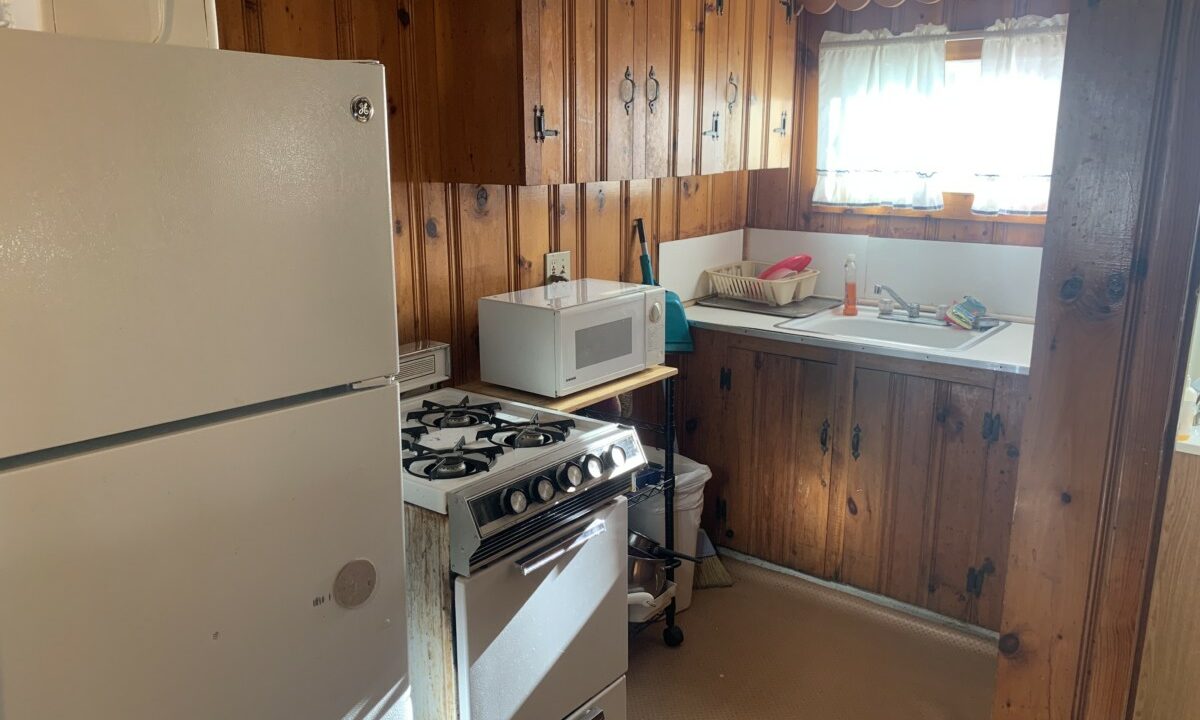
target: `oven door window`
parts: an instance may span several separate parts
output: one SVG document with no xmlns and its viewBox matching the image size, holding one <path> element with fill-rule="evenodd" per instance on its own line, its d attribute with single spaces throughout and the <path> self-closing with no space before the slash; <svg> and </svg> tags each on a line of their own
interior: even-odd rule
<svg viewBox="0 0 1200 720">
<path fill-rule="evenodd" d="M 584 306 L 562 314 L 560 327 L 562 360 L 561 365 L 560 389 L 566 392 L 619 377 L 644 367 L 644 320 L 642 316 L 645 301 L 640 293 L 631 297 L 608 303 Z"/>
</svg>

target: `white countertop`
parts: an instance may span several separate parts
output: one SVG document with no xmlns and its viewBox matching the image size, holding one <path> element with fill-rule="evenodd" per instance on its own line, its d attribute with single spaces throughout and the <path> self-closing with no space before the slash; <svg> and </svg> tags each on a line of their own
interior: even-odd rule
<svg viewBox="0 0 1200 720">
<path fill-rule="evenodd" d="M 1191 436 L 1186 440 L 1181 440 L 1177 439 L 1175 446 L 1175 451 L 1196 455 L 1200 455 L 1200 428 L 1194 428 Z"/>
<path fill-rule="evenodd" d="M 780 341 L 792 342 L 830 348 L 1021 374 L 1028 375 L 1032 348 L 1034 325 L 1029 323 L 1013 323 L 973 346 L 961 351 L 956 351 L 922 347 L 906 347 L 895 344 L 880 343 L 867 339 L 851 342 L 812 333 L 775 327 L 788 318 L 749 312 L 694 305 L 686 308 L 686 314 L 690 324 L 699 328 L 742 334 Z"/>
</svg>

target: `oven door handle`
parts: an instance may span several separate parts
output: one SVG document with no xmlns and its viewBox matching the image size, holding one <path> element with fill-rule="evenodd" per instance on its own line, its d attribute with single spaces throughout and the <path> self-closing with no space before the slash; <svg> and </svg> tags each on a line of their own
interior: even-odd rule
<svg viewBox="0 0 1200 720">
<path fill-rule="evenodd" d="M 521 571 L 523 575 L 527 576 L 578 548 L 591 539 L 604 534 L 607 530 L 606 521 L 602 518 L 595 518 L 579 532 L 546 546 L 541 547 L 529 554 L 515 560 L 515 564 Z"/>
</svg>

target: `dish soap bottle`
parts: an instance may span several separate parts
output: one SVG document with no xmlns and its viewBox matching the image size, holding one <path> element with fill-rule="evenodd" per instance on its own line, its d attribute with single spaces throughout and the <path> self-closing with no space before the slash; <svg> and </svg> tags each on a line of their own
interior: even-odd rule
<svg viewBox="0 0 1200 720">
<path fill-rule="evenodd" d="M 1192 379 L 1189 374 L 1186 378 L 1183 396 L 1180 407 L 1176 439 L 1181 442 L 1190 440 L 1195 424 L 1197 412 L 1197 404 L 1198 394 L 1192 384 Z"/>
<path fill-rule="evenodd" d="M 844 267 L 845 275 L 845 292 L 843 310 L 843 315 L 848 316 L 855 316 L 858 314 L 857 309 L 857 274 L 856 259 L 854 254 L 848 254 Z"/>
</svg>

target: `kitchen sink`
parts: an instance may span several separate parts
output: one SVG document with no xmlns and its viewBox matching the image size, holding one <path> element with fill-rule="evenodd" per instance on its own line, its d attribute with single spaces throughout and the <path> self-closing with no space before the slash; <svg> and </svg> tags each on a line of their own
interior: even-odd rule
<svg viewBox="0 0 1200 720">
<path fill-rule="evenodd" d="M 917 319 L 899 318 L 885 319 L 877 317 L 874 313 L 848 317 L 840 314 L 840 309 L 781 323 L 776 328 L 829 336 L 844 341 L 863 341 L 910 347 L 957 351 L 966 350 L 1007 327 L 1009 323 L 1003 322 L 996 327 L 983 331 L 969 331 L 946 325 L 924 315 Z"/>
</svg>

